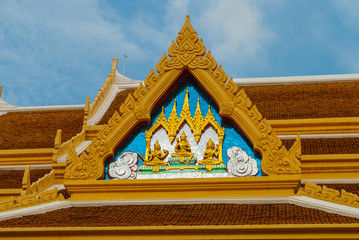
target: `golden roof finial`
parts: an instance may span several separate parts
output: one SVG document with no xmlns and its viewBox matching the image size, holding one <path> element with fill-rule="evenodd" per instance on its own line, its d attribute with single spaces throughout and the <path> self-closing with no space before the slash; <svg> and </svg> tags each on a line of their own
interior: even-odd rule
<svg viewBox="0 0 359 240">
<path fill-rule="evenodd" d="M 170 64 L 165 68 L 174 68 L 179 69 L 184 66 L 188 66 L 196 57 L 202 59 L 206 52 L 206 50 L 202 40 L 199 39 L 197 34 L 191 24 L 189 16 L 187 16 L 184 24 L 177 37 L 176 38 L 176 42 L 173 41 L 168 51 L 168 55 L 173 59 L 171 61 L 165 57 L 160 61 L 170 61 Z M 162 67 L 162 63 L 159 63 L 157 70 L 160 72 Z"/>
<path fill-rule="evenodd" d="M 190 20 L 190 16 L 188 15 L 186 15 L 186 19 L 184 24 L 181 30 L 180 29 L 180 33 L 184 33 L 186 30 L 187 29 L 188 29 L 190 33 L 196 33 L 191 24 Z"/>
</svg>

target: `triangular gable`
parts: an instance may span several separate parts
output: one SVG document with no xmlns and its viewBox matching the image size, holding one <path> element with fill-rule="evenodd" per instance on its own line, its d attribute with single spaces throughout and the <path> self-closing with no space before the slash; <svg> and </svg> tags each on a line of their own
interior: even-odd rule
<svg viewBox="0 0 359 240">
<path fill-rule="evenodd" d="M 68 164 L 65 174 L 65 179 L 102 179 L 104 172 L 104 161 L 111 157 L 116 149 L 137 126 L 144 122 L 148 122 L 152 111 L 185 71 L 189 72 L 208 95 L 212 98 L 219 108 L 219 115 L 230 120 L 242 131 L 252 144 L 254 149 L 262 155 L 262 173 L 266 175 L 287 174 L 300 174 L 300 144 L 299 137 L 291 149 L 287 151 L 266 120 L 245 94 L 244 89 L 240 90 L 231 79 L 228 79 L 226 74 L 213 58 L 210 51 L 207 52 L 202 40 L 198 38 L 187 16 L 186 22 L 177 36 L 176 41 L 172 43 L 168 51 L 169 59 L 165 53 L 156 67 L 158 74 L 152 69 L 149 75 L 133 94 L 129 94 L 127 98 L 120 108 L 111 118 L 108 123 L 87 148 L 85 152 L 78 157 L 73 150 L 68 153 Z"/>
</svg>

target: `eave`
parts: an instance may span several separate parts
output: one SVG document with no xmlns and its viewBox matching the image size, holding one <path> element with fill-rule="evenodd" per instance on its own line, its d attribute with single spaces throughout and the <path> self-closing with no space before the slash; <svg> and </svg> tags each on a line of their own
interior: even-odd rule
<svg viewBox="0 0 359 240">
<path fill-rule="evenodd" d="M 282 224 L 280 225 L 218 225 L 196 226 L 144 226 L 122 227 L 58 227 L 18 228 L 1 228 L 3 238 L 4 237 L 34 239 L 45 239 L 49 238 L 54 239 L 61 239 L 71 237 L 71 239 L 118 239 L 119 237 L 122 239 L 356 239 L 359 233 L 359 224 Z"/>
</svg>

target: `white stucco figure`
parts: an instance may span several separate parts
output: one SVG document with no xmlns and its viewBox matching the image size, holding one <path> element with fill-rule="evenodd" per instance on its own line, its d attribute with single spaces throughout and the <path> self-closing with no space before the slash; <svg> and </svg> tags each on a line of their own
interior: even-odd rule
<svg viewBox="0 0 359 240">
<path fill-rule="evenodd" d="M 257 161 L 248 155 L 245 151 L 238 147 L 234 146 L 227 150 L 227 155 L 229 158 L 229 160 L 226 167 L 228 172 L 232 175 L 240 177 L 245 176 L 253 176 L 257 174 L 258 170 Z"/>
<path fill-rule="evenodd" d="M 110 178 L 113 179 L 136 179 L 137 175 L 137 172 L 139 168 L 138 165 L 138 159 L 137 154 L 130 151 L 126 151 L 121 154 L 116 160 L 109 165 L 108 172 Z"/>
</svg>

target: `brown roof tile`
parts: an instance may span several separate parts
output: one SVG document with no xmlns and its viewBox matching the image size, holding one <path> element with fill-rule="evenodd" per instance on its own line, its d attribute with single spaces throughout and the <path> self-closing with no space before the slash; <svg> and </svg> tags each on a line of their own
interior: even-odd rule
<svg viewBox="0 0 359 240">
<path fill-rule="evenodd" d="M 195 204 L 191 205 L 149 205 L 90 207 L 76 207 L 58 210 L 42 214 L 7 220 L 0 222 L 0 227 L 57 227 L 110 226 L 153 226 L 176 225 L 227 225 L 282 224 L 323 224 L 346 223 L 359 223 L 359 219 L 337 215 L 314 209 L 311 209 L 289 204 L 268 204 L 256 205 L 252 204 L 248 205 L 230 204 Z"/>
<path fill-rule="evenodd" d="M 135 91 L 133 90 L 126 90 L 118 93 L 116 97 L 113 101 L 108 109 L 104 115 L 101 120 L 98 124 L 106 124 L 111 117 L 115 112 L 115 111 L 119 111 L 119 109 L 121 105 L 125 100 L 127 97 L 129 93 L 133 93 Z"/>
<path fill-rule="evenodd" d="M 54 140 L 58 129 L 62 129 L 62 141 L 66 141 L 81 131 L 83 122 L 84 110 L 78 110 L 76 111 L 54 111 L 32 112 L 25 112 L 9 113 L 0 117 L 0 149 L 20 149 L 43 148 L 50 148 L 54 147 Z"/>
<path fill-rule="evenodd" d="M 359 154 L 359 138 L 322 138 L 320 139 L 301 139 L 302 155 L 309 155 L 330 154 Z M 288 150 L 292 146 L 295 140 L 292 139 L 288 140 L 281 140 Z"/>
<path fill-rule="evenodd" d="M 22 186 L 22 180 L 24 173 L 24 171 L 22 170 L 0 170 L 0 189 L 15 188 L 21 188 Z"/>
<path fill-rule="evenodd" d="M 273 120 L 286 119 L 330 118 L 339 117 L 359 117 L 359 99 L 358 95 L 359 89 L 359 82 L 347 82 L 345 83 L 328 83 L 306 84 L 275 85 L 261 86 L 247 86 L 243 87 L 247 95 L 256 106 L 265 118 Z"/>
<path fill-rule="evenodd" d="M 22 181 L 24 174 L 24 170 L 0 170 L 0 189 L 23 188 L 22 187 Z M 30 171 L 30 177 L 31 183 L 36 181 L 40 178 L 51 171 L 51 169 L 35 169 Z"/>
</svg>

